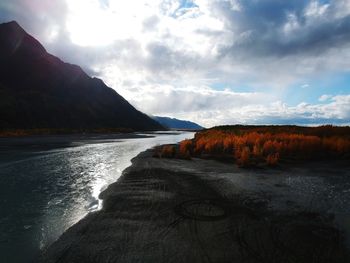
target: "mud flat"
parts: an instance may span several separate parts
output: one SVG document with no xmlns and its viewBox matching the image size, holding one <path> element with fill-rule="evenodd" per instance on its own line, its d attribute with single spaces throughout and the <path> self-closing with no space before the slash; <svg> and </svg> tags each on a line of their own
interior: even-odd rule
<svg viewBox="0 0 350 263">
<path fill-rule="evenodd" d="M 350 204 L 350 166 L 341 162 L 315 163 L 272 169 L 240 169 L 231 164 L 226 164 L 215 161 L 196 159 L 189 161 L 185 160 L 152 158 L 152 149 L 138 155 L 120 179 L 100 195 L 104 201 L 102 210 L 91 214 L 72 227 L 44 252 L 40 260 L 44 262 L 96 263 L 101 262 L 195 262 L 325 262 L 349 262 Z"/>
</svg>

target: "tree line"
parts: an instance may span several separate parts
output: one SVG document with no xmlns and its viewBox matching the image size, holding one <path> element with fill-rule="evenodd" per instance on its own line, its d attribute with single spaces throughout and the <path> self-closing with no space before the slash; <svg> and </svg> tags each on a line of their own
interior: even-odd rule
<svg viewBox="0 0 350 263">
<path fill-rule="evenodd" d="M 284 160 L 311 160 L 327 158 L 349 158 L 350 154 L 350 127 L 329 126 L 311 127 L 285 126 L 228 126 L 218 127 L 196 133 L 194 139 L 190 140 L 185 140 L 176 145 L 167 145 L 156 150 L 156 155 L 160 157 L 191 159 L 193 157 L 205 158 L 228 159 L 243 167 L 265 164 L 273 166 Z"/>
</svg>

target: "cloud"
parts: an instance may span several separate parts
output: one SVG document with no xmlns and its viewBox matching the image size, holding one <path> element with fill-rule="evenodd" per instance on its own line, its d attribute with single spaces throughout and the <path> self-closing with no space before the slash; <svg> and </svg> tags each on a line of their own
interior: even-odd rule
<svg viewBox="0 0 350 263">
<path fill-rule="evenodd" d="M 148 112 L 156 112 L 159 114 L 168 114 L 174 112 L 182 113 L 211 110 L 217 110 L 224 111 L 231 108 L 239 108 L 248 105 L 257 104 L 262 101 L 266 101 L 271 100 L 268 95 L 261 93 L 245 93 L 233 92 L 229 90 L 217 91 L 207 87 L 197 87 L 175 88 L 171 86 L 150 86 L 146 88 L 144 87 L 137 91 L 138 96 L 132 99 L 133 102 L 143 108 L 146 108 Z"/>
<path fill-rule="evenodd" d="M 331 95 L 327 95 L 325 94 L 321 96 L 320 95 L 319 100 L 321 102 L 323 102 L 327 101 L 333 97 Z"/>
<path fill-rule="evenodd" d="M 150 86 L 139 88 L 135 86 L 132 91 L 126 90 L 134 95 L 130 101 L 139 108 L 143 109 L 148 113 L 158 115 L 171 116 L 184 119 L 190 119 L 195 121 L 206 127 L 223 124 L 288 124 L 311 125 L 327 124 L 350 125 L 350 95 L 324 95 L 320 97 L 320 104 L 314 104 L 302 102 L 295 106 L 291 106 L 279 100 L 277 96 L 260 92 L 233 92 L 229 90 L 217 91 L 205 86 L 199 87 L 175 88 L 166 84 L 165 86 Z"/>
<path fill-rule="evenodd" d="M 223 44 L 219 50 L 220 56 L 228 60 L 248 65 L 248 74 L 255 72 L 260 82 L 271 82 L 270 84 L 287 85 L 299 79 L 309 75 L 338 70 L 348 72 L 350 68 L 350 63 L 343 63 L 340 54 L 348 58 L 350 53 L 350 18 L 349 13 L 339 14 L 339 10 L 345 9 L 346 2 L 342 1 L 334 1 L 326 3 L 319 1 L 290 1 L 267 0 L 263 1 L 234 1 L 239 4 L 239 9 L 231 9 L 231 1 L 213 1 L 209 4 L 214 13 L 225 21 L 225 28 L 232 37 L 231 42 Z M 279 77 L 280 81 L 271 80 L 271 72 L 276 72 Z"/>
<path fill-rule="evenodd" d="M 243 124 L 287 124 L 310 125 L 337 124 L 335 125 L 350 125 L 350 95 L 339 95 L 332 97 L 326 104 L 315 104 L 301 103 L 296 106 L 290 106 L 280 101 L 273 102 L 266 105 L 260 104 L 248 104 L 242 107 L 237 107 L 229 108 L 225 111 L 215 110 L 208 109 L 200 112 L 194 112 L 177 115 L 180 117 L 191 116 L 191 118 L 197 121 L 203 120 L 201 124 L 211 126 L 211 125 L 230 124 L 240 123 Z"/>
<path fill-rule="evenodd" d="M 284 95 L 294 89 L 295 93 L 317 91 L 310 79 L 342 73 L 349 74 L 350 68 L 350 5 L 348 0 L 321 1 L 311 0 L 290 1 L 274 0 L 255 1 L 233 0 L 138 0 L 121 1 L 100 0 L 14 0 L 0 2 L 0 22 L 16 20 L 29 32 L 42 42 L 48 51 L 68 62 L 78 64 L 90 74 L 101 78 L 142 111 L 152 114 L 162 114 L 193 119 L 208 126 L 221 123 L 300 122 L 349 122 L 348 107 L 340 102 L 341 97 L 325 97 L 322 90 L 319 95 L 321 104 L 301 104 L 292 107 Z M 337 90 L 328 93 L 337 95 Z M 328 104 L 327 113 L 323 111 Z M 214 88 L 219 83 L 220 89 Z"/>
<path fill-rule="evenodd" d="M 322 54 L 332 48 L 348 45 L 350 38 L 350 16 L 338 16 L 339 1 L 334 1 L 334 4 L 324 3 L 317 1 L 294 1 L 267 0 L 263 1 L 240 1 L 240 10 L 235 10 L 229 7 L 231 2 L 221 1 L 219 3 L 215 0 L 212 4 L 217 13 L 222 15 L 226 22 L 226 26 L 232 34 L 238 36 L 238 42 L 234 40 L 232 44 L 221 49 L 222 56 L 228 53 L 237 58 L 238 53 L 246 57 L 248 52 L 251 56 L 266 57 L 283 57 L 297 55 L 305 55 L 310 56 Z M 250 35 L 242 42 L 240 36 L 245 33 Z"/>
</svg>

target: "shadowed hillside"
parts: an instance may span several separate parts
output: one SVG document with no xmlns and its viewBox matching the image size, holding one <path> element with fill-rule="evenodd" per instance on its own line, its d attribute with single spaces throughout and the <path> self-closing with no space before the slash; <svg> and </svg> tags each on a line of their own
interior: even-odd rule
<svg viewBox="0 0 350 263">
<path fill-rule="evenodd" d="M 180 120 L 175 118 L 164 117 L 154 116 L 152 118 L 164 126 L 170 129 L 175 129 L 182 130 L 180 129 L 187 130 L 202 130 L 203 128 L 203 127 L 193 122 L 184 120 Z"/>
<path fill-rule="evenodd" d="M 106 86 L 102 80 L 90 77 L 78 66 L 62 62 L 59 58 L 49 54 L 40 43 L 28 34 L 15 22 L 0 24 L 0 131 L 19 129 L 69 129 L 81 130 L 125 128 L 135 130 L 158 130 L 163 128 L 160 124 L 137 110 L 114 90 Z"/>
</svg>

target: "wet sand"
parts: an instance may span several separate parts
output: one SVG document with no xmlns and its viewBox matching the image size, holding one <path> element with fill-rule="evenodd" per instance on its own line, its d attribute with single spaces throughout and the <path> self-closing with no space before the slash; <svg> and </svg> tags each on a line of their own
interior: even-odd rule
<svg viewBox="0 0 350 263">
<path fill-rule="evenodd" d="M 173 159 L 152 158 L 153 152 L 149 150 L 138 155 L 133 161 L 132 166 L 125 170 L 122 177 L 102 193 L 103 209 L 89 215 L 67 231 L 42 254 L 41 262 L 95 262 L 279 262 L 350 262 L 347 240 L 349 236 L 349 223 L 350 195 L 349 191 L 350 174 L 348 165 L 338 162 L 323 164 L 317 163 L 273 169 L 240 169 L 231 164 L 226 164 L 215 161 L 195 159 L 190 161 Z"/>
</svg>

